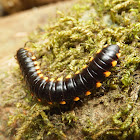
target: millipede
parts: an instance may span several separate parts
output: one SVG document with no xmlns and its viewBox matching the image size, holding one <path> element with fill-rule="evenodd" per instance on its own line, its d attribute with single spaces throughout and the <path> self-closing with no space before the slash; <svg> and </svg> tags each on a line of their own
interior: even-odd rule
<svg viewBox="0 0 140 140">
<path fill-rule="evenodd" d="M 64 77 L 55 78 L 51 78 L 43 75 L 37 62 L 36 58 L 33 54 L 32 52 L 27 49 L 23 48 L 20 48 L 17 52 L 16 57 L 25 80 L 33 96 L 34 96 L 39 100 L 37 101 L 46 102 L 52 105 L 52 102 L 56 102 L 61 104 L 65 104 L 71 100 L 76 101 L 80 100 L 82 97 L 90 95 L 92 89 L 101 87 L 102 83 L 101 83 L 105 78 L 110 76 L 111 72 L 110 71 L 111 67 L 115 67 L 117 65 L 117 61 L 120 56 L 120 49 L 118 45 L 107 45 L 107 46 L 102 49 L 103 50 L 97 51 L 95 58 L 91 57 L 88 65 L 84 65 L 81 71 L 77 71 L 72 75 L 68 75 Z"/>
</svg>

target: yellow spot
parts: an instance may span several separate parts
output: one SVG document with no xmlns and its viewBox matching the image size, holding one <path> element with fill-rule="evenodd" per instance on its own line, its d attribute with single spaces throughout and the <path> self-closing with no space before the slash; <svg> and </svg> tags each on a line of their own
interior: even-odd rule
<svg viewBox="0 0 140 140">
<path fill-rule="evenodd" d="M 111 73 L 110 71 L 106 71 L 105 73 L 104 71 L 105 77 L 109 77 Z"/>
<path fill-rule="evenodd" d="M 36 57 L 34 56 L 31 57 L 32 60 L 36 60 Z"/>
<path fill-rule="evenodd" d="M 39 66 L 35 66 L 35 69 L 38 70 L 41 68 Z"/>
<path fill-rule="evenodd" d="M 84 69 L 88 67 L 88 65 L 84 65 L 83 68 Z"/>
<path fill-rule="evenodd" d="M 85 95 L 86 96 L 90 95 L 92 93 L 89 91 L 87 91 Z"/>
<path fill-rule="evenodd" d="M 37 64 L 37 61 L 34 61 L 34 65 L 37 66 L 38 62 Z"/>
<path fill-rule="evenodd" d="M 101 52 L 101 50 L 100 48 L 97 52 L 97 54 Z"/>
<path fill-rule="evenodd" d="M 39 77 L 42 78 L 43 78 L 43 74 L 39 74 Z"/>
<path fill-rule="evenodd" d="M 58 79 L 57 77 L 57 81 L 62 81 L 63 79 L 63 77 L 59 77 Z"/>
<path fill-rule="evenodd" d="M 40 70 L 37 70 L 37 73 L 38 75 L 42 73 L 41 72 Z"/>
<path fill-rule="evenodd" d="M 91 61 L 89 62 L 93 61 L 94 58 L 92 56 L 89 61 Z"/>
<path fill-rule="evenodd" d="M 121 53 L 117 53 L 116 56 L 119 58 L 121 55 Z"/>
<path fill-rule="evenodd" d="M 115 60 L 111 62 L 111 63 L 114 68 L 117 64 L 117 61 Z"/>
<path fill-rule="evenodd" d="M 63 105 L 67 103 L 65 101 L 61 101 L 61 102 L 59 103 Z"/>
<path fill-rule="evenodd" d="M 40 102 L 41 102 L 41 99 L 38 98 L 37 100 Z"/>
<path fill-rule="evenodd" d="M 47 81 L 48 81 L 49 78 L 47 77 L 42 78 Z"/>
<path fill-rule="evenodd" d="M 78 97 L 76 97 L 72 100 L 77 101 L 81 99 Z"/>
<path fill-rule="evenodd" d="M 64 78 L 68 79 L 72 77 L 71 75 L 68 75 Z"/>
<path fill-rule="evenodd" d="M 52 102 L 48 102 L 48 104 L 52 105 Z"/>
<path fill-rule="evenodd" d="M 101 87 L 102 84 L 99 82 L 97 82 L 96 85 L 97 88 Z"/>
<path fill-rule="evenodd" d="M 104 45 L 103 49 L 104 48 L 108 47 L 108 44 Z"/>
<path fill-rule="evenodd" d="M 52 78 L 49 80 L 53 82 L 53 81 L 56 79 Z"/>
<path fill-rule="evenodd" d="M 79 74 L 81 72 L 79 70 L 75 72 L 75 74 Z"/>
</svg>

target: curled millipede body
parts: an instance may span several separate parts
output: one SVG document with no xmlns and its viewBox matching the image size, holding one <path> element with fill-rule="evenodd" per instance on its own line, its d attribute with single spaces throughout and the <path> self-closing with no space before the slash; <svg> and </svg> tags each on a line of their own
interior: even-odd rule
<svg viewBox="0 0 140 140">
<path fill-rule="evenodd" d="M 119 46 L 117 45 L 108 45 L 108 46 L 97 52 L 95 58 L 91 57 L 89 64 L 90 65 L 84 65 L 82 71 L 77 71 L 73 76 L 71 75 L 67 75 L 67 76 L 62 78 L 62 77 L 56 79 L 52 78 L 46 77 L 41 73 L 39 66 L 37 66 L 37 63 L 36 58 L 31 52 L 24 48 L 19 49 L 17 52 L 17 59 L 20 66 L 21 70 L 32 93 L 36 96 L 39 101 L 43 101 L 50 103 L 54 102 L 58 102 L 61 104 L 67 104 L 65 103 L 72 99 L 77 102 L 80 98 L 80 97 L 87 96 L 91 94 L 90 90 L 94 88 L 97 88 L 101 86 L 101 83 L 105 78 L 106 77 L 110 76 L 111 72 L 109 71 L 111 67 L 112 67 L 116 66 L 118 58 L 120 57 L 120 53 Z"/>
</svg>

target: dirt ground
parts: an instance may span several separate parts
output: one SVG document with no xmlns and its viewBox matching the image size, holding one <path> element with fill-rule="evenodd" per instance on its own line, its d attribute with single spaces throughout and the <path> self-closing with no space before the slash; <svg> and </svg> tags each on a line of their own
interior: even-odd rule
<svg viewBox="0 0 140 140">
<path fill-rule="evenodd" d="M 74 0 L 72 1 L 67 1 L 59 2 L 52 4 L 51 4 L 37 8 L 34 8 L 23 12 L 19 12 L 19 13 L 4 17 L 0 17 L 0 58 L 1 68 L 3 69 L 7 67 L 7 61 L 14 56 L 18 48 L 23 47 L 25 42 L 27 41 L 27 37 L 29 33 L 35 29 L 36 27 L 50 22 L 50 20 L 55 19 L 57 15 L 56 14 L 58 10 L 63 10 L 68 8 L 66 7 L 70 7 L 74 2 Z"/>
</svg>

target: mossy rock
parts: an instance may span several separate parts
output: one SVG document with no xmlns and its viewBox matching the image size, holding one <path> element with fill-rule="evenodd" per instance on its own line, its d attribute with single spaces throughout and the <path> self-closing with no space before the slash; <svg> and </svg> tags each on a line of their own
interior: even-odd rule
<svg viewBox="0 0 140 140">
<path fill-rule="evenodd" d="M 106 44 L 119 44 L 122 56 L 119 60 L 119 66 L 112 69 L 112 76 L 106 79 L 103 83 L 104 89 L 93 90 L 91 96 L 82 99 L 81 101 L 63 106 L 57 104 L 47 105 L 45 106 L 32 97 L 21 74 L 18 64 L 15 64 L 12 71 L 3 75 L 1 82 L 2 95 L 3 100 L 2 105 L 5 106 L 9 105 L 15 108 L 14 113 L 9 118 L 8 127 L 9 133 L 16 132 L 15 138 L 16 140 L 25 139 L 47 139 L 51 140 L 62 139 L 72 139 L 76 140 L 81 139 L 112 140 L 128 140 L 132 139 L 136 140 L 140 139 L 140 124 L 139 126 L 140 117 L 139 113 L 140 109 L 139 105 L 140 83 L 140 70 L 139 72 L 140 64 L 140 4 L 139 0 L 125 0 L 127 1 L 119 0 L 81 0 L 72 7 L 71 12 L 65 14 L 60 11 L 56 23 L 54 23 L 40 27 L 29 35 L 29 42 L 25 45 L 36 55 L 43 74 L 55 78 L 60 76 L 64 76 L 68 74 L 72 74 L 78 70 L 81 70 L 84 64 L 88 64 L 91 56 L 96 53 L 97 50 L 102 48 Z M 14 130 L 18 127 L 17 131 Z"/>
</svg>

